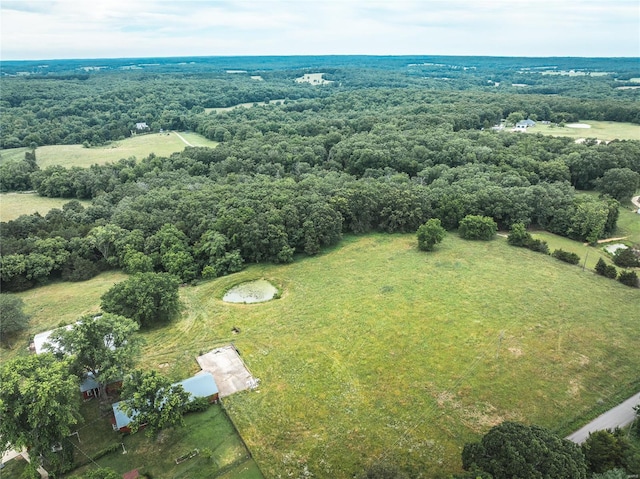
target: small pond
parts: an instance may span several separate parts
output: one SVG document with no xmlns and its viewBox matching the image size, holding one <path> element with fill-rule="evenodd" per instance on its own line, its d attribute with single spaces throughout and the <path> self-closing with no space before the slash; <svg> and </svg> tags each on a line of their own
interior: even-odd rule
<svg viewBox="0 0 640 479">
<path fill-rule="evenodd" d="M 223 297 L 223 301 L 233 303 L 255 303 L 268 301 L 274 298 L 278 291 L 271 283 L 264 279 L 260 279 L 239 284 L 228 290 Z"/>
</svg>

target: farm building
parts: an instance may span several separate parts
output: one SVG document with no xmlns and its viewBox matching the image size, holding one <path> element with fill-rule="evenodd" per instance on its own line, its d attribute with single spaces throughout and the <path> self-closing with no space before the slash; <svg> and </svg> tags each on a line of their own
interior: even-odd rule
<svg viewBox="0 0 640 479">
<path fill-rule="evenodd" d="M 199 398 L 206 398 L 211 402 L 216 402 L 219 398 L 219 393 L 217 385 L 211 373 L 207 372 L 202 372 L 173 385 L 182 385 L 185 391 L 190 394 L 190 401 Z M 112 404 L 113 415 L 112 422 L 113 429 L 120 432 L 130 432 L 129 424 L 132 418 L 123 411 L 120 406 L 123 401 Z"/>
<path fill-rule="evenodd" d="M 146 122 L 137 122 L 136 125 L 136 131 L 140 132 L 143 131 L 149 130 L 150 128 L 147 124 Z"/>
<path fill-rule="evenodd" d="M 528 119 L 517 122 L 515 126 L 516 129 L 526 129 L 530 127 L 535 126 L 536 122 L 530 119 Z"/>
<path fill-rule="evenodd" d="M 50 346 L 54 352 L 62 352 L 60 346 L 55 342 L 50 341 L 50 337 L 54 331 L 58 330 L 56 329 L 36 334 L 33 339 L 32 343 L 30 347 L 36 354 L 40 354 L 44 352 L 49 352 L 49 349 L 46 349 L 45 346 Z M 74 325 L 68 325 L 63 327 L 68 330 L 72 329 Z"/>
<path fill-rule="evenodd" d="M 80 386 L 80 391 L 85 401 L 94 397 L 100 397 L 100 389 L 99 384 L 96 380 L 92 372 L 88 372 L 85 376 Z M 122 386 L 122 380 L 117 380 L 107 384 L 105 391 L 108 394 L 115 392 L 120 390 Z"/>
</svg>

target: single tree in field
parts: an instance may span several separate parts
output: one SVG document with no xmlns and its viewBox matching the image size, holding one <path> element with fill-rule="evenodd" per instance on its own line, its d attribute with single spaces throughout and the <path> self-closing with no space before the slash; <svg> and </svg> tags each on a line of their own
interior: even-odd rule
<svg viewBox="0 0 640 479">
<path fill-rule="evenodd" d="M 37 461 L 41 458 L 56 462 L 56 453 L 52 451 L 52 447 L 62 443 L 79 419 L 80 398 L 77 379 L 70 374 L 67 361 L 58 360 L 50 352 L 37 355 L 24 356 L 5 362 L 0 369 L 0 436 L 3 450 L 10 448 L 19 449 L 28 448 L 32 460 Z"/>
<path fill-rule="evenodd" d="M 181 385 L 172 385 L 167 378 L 154 371 L 147 372 L 135 371 L 125 379 L 122 394 L 124 400 L 120 402 L 120 407 L 132 420 L 128 425 L 134 433 L 143 426 L 145 426 L 147 434 L 152 435 L 164 428 L 183 425 L 183 413 L 187 412 L 190 396 Z"/>
<path fill-rule="evenodd" d="M 4 293 L 6 294 L 0 294 L 0 342 L 5 342 L 8 338 L 27 327 L 30 317 L 23 312 L 24 304 L 22 299 L 13 295 Z"/>
<path fill-rule="evenodd" d="M 552 433 L 547 429 L 537 426 L 531 426 L 510 422 L 506 422 L 494 427 L 478 442 L 465 444 L 462 454 L 463 469 L 469 470 L 475 467 L 492 475 L 494 479 L 510 479 L 514 478 L 543 479 L 551 478 L 560 479 L 586 479 L 587 473 L 585 459 L 579 446 Z"/>
<path fill-rule="evenodd" d="M 139 325 L 134 321 L 122 316 L 105 313 L 99 316 L 88 315 L 79 320 L 71 329 L 60 328 L 53 332 L 50 338 L 51 342 L 57 345 L 56 349 L 62 350 L 64 355 L 68 355 L 70 359 L 72 372 L 82 379 L 87 373 L 91 374 L 99 385 L 101 395 L 109 383 L 122 379 L 125 373 L 134 366 L 140 351 L 142 339 L 136 335 Z"/>
<path fill-rule="evenodd" d="M 441 242 L 444 238 L 446 234 L 446 230 L 442 227 L 440 219 L 436 218 L 432 218 L 418 228 L 417 232 L 418 244 L 419 249 L 425 251 L 432 251 L 437 243 Z"/>
<path fill-rule="evenodd" d="M 101 297 L 101 306 L 104 311 L 123 316 L 134 320 L 143 327 L 173 319 L 179 313 L 181 306 L 178 292 L 179 284 L 178 278 L 167 273 L 138 273 L 124 281 L 116 284 Z"/>
</svg>

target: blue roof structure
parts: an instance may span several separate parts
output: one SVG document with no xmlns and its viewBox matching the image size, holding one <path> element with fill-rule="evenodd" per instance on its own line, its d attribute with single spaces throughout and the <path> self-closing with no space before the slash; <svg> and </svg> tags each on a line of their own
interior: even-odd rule
<svg viewBox="0 0 640 479">
<path fill-rule="evenodd" d="M 181 384 L 185 391 L 191 394 L 191 400 L 196 398 L 213 396 L 219 392 L 213 376 L 210 372 L 203 372 L 175 384 Z"/>
<path fill-rule="evenodd" d="M 131 421 L 133 419 L 126 414 L 120 408 L 120 406 L 123 401 L 119 401 L 121 402 L 113 403 L 112 407 L 115 420 L 115 429 L 119 430 L 120 429 L 127 426 Z"/>
<path fill-rule="evenodd" d="M 203 397 L 210 397 L 218 393 L 218 388 L 213 376 L 210 372 L 203 372 L 172 385 L 181 385 L 186 392 L 190 394 L 190 400 Z M 115 420 L 115 428 L 118 430 L 129 425 L 132 419 L 119 407 L 123 401 L 111 404 Z"/>
<path fill-rule="evenodd" d="M 80 386 L 80 391 L 83 392 L 99 388 L 99 384 L 95 379 L 94 374 L 90 372 L 85 375 L 85 376 Z"/>
</svg>

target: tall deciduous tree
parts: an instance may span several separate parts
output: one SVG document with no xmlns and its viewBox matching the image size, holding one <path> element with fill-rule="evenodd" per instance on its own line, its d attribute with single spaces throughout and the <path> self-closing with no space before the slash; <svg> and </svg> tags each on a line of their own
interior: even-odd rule
<svg viewBox="0 0 640 479">
<path fill-rule="evenodd" d="M 157 322 L 168 321 L 177 315 L 181 307 L 178 291 L 179 283 L 178 278 L 167 273 L 138 273 L 124 281 L 116 284 L 103 295 L 101 305 L 103 310 L 111 313 L 121 315 L 134 320 L 142 326 L 148 326 Z"/>
<path fill-rule="evenodd" d="M 58 344 L 64 355 L 68 355 L 71 360 L 72 371 L 80 378 L 84 377 L 87 373 L 91 373 L 100 387 L 100 393 L 104 392 L 106 385 L 114 381 L 122 379 L 126 372 L 133 367 L 139 354 L 142 339 L 135 335 L 140 326 L 134 321 L 125 317 L 112 314 L 106 313 L 96 317 L 92 315 L 86 316 L 80 320 L 70 329 L 60 328 L 51 335 L 50 340 Z"/>
<path fill-rule="evenodd" d="M 11 447 L 17 449 L 25 447 L 29 449 L 32 460 L 38 461 L 39 457 L 49 460 L 55 459 L 55 454 L 52 450 L 52 446 L 59 444 L 72 432 L 72 428 L 78 421 L 80 417 L 79 411 L 80 399 L 77 379 L 69 373 L 68 362 L 56 359 L 51 353 L 20 357 L 4 363 L 0 369 L 0 426 L 1 448 Z"/>
<path fill-rule="evenodd" d="M 172 385 L 167 378 L 154 371 L 147 372 L 135 371 L 125 379 L 122 395 L 125 400 L 120 403 L 120 407 L 133 420 L 128 424 L 133 433 L 145 425 L 147 433 L 151 435 L 166 427 L 171 427 L 183 424 L 183 415 L 187 410 L 190 396 L 181 385 Z"/>
<path fill-rule="evenodd" d="M 596 180 L 596 186 L 597 190 L 618 200 L 624 200 L 630 198 L 640 186 L 640 174 L 628 168 L 613 168 L 606 171 L 602 177 Z"/>
<path fill-rule="evenodd" d="M 515 477 L 533 479 L 587 479 L 587 469 L 584 457 L 578 445 L 557 436 L 546 429 L 538 426 L 531 426 L 510 422 L 505 422 L 494 427 L 478 442 L 465 444 L 462 454 L 463 469 L 468 470 L 475 466 L 491 474 L 494 479 L 511 479 Z"/>
<path fill-rule="evenodd" d="M 22 299 L 16 296 L 9 294 L 0 294 L 0 341 L 5 342 L 8 337 L 26 328 L 30 319 L 28 315 L 23 312 L 24 304 Z"/>
<path fill-rule="evenodd" d="M 417 232 L 418 244 L 419 249 L 425 251 L 432 251 L 437 243 L 441 242 L 444 238 L 446 234 L 446 230 L 442 227 L 440 219 L 436 218 L 432 218 L 418 228 Z"/>
</svg>

